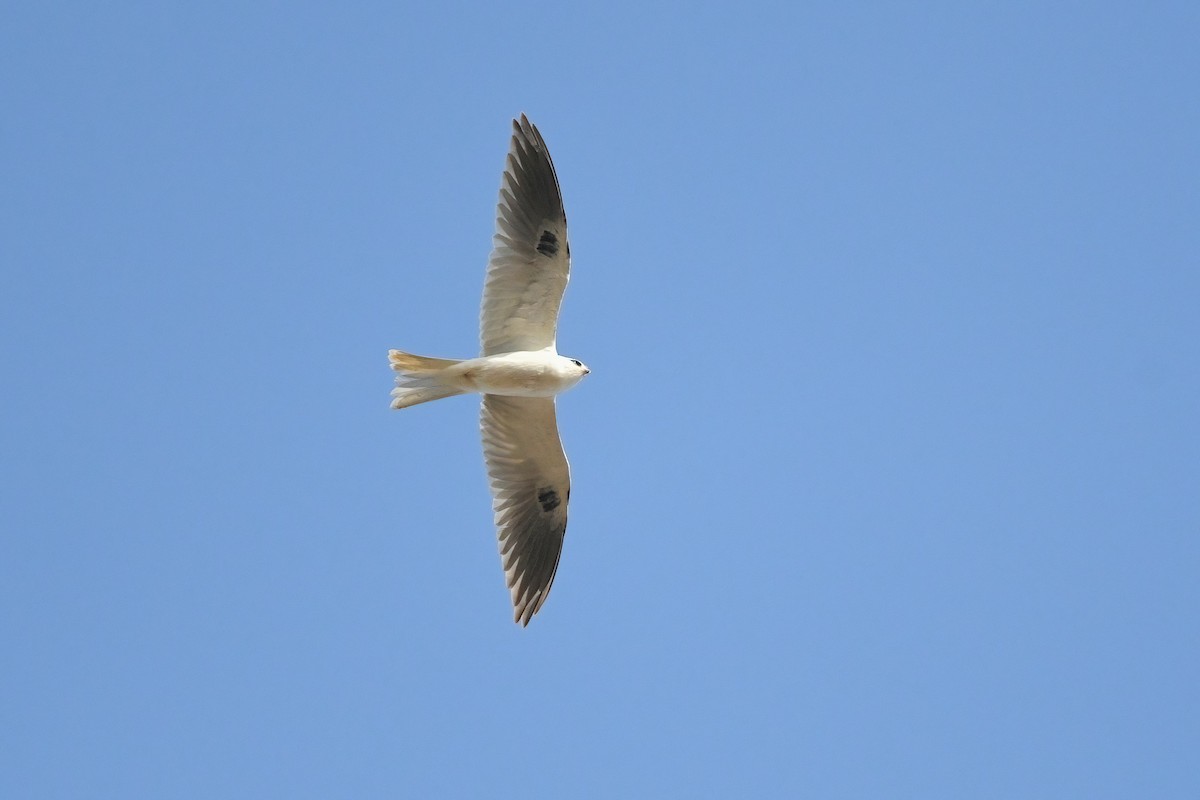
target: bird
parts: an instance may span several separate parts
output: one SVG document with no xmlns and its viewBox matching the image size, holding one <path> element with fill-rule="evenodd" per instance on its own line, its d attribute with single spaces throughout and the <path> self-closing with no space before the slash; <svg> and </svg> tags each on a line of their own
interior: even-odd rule
<svg viewBox="0 0 1200 800">
<path fill-rule="evenodd" d="M 425 357 L 398 350 L 389 350 L 390 366 L 397 374 L 390 408 L 399 409 L 465 393 L 482 394 L 480 427 L 500 556 L 516 622 L 524 627 L 542 609 L 554 580 L 563 547 L 571 487 L 570 470 L 557 427 L 556 396 L 578 384 L 591 371 L 581 360 L 558 355 L 556 340 L 559 310 L 571 270 L 566 218 L 556 171 L 542 135 L 523 113 L 512 122 L 512 135 L 500 186 L 492 248 L 487 265 L 480 315 L 481 356 L 464 360 Z"/>
</svg>

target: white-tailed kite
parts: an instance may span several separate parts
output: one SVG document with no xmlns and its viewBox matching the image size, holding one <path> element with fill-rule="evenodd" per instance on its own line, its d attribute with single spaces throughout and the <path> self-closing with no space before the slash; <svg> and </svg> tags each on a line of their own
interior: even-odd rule
<svg viewBox="0 0 1200 800">
<path fill-rule="evenodd" d="M 390 364 L 398 374 L 391 407 L 397 409 L 468 392 L 482 393 L 481 430 L 502 563 L 515 612 L 513 620 L 525 626 L 544 604 L 556 572 L 565 533 L 571 476 L 557 428 L 554 396 L 576 385 L 590 370 L 578 360 L 557 355 L 556 328 L 561 300 L 569 278 L 570 256 L 564 211 L 555 170 L 543 138 L 523 114 L 513 125 L 513 134 L 500 189 L 493 246 L 488 265 L 481 309 L 481 357 L 462 361 L 423 357 L 391 349 Z"/>
</svg>

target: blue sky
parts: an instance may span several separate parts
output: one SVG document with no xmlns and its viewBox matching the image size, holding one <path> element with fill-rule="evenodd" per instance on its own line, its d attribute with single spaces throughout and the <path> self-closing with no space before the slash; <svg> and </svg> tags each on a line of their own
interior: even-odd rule
<svg viewBox="0 0 1200 800">
<path fill-rule="evenodd" d="M 1200 14 L 1193 3 L 611 4 L 508 4 L 22 4 L 0 14 L 0 355 L 6 380 L 0 428 L 0 680 L 0 797 L 650 797 L 1193 798 L 1200 794 L 1200 311 Z M 478 305 L 511 117 L 525 111 L 542 128 L 562 180 L 575 260 L 558 345 L 594 370 L 558 407 L 574 480 L 570 527 L 553 595 L 528 630 L 513 625 L 495 546 L 473 397 L 389 412 L 388 348 L 457 358 L 476 354 Z"/>
</svg>

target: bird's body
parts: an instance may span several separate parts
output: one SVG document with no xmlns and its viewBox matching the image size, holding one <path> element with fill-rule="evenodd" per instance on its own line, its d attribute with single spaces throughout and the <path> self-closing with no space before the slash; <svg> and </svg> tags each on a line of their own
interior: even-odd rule
<svg viewBox="0 0 1200 800">
<path fill-rule="evenodd" d="M 464 393 L 482 393 L 481 431 L 502 561 L 517 621 L 525 626 L 544 604 L 556 572 L 565 533 L 571 474 L 558 434 L 554 396 L 576 385 L 590 371 L 580 361 L 558 355 L 556 348 L 557 316 L 571 267 L 565 216 L 555 170 L 538 129 L 523 115 L 513 123 L 513 136 L 501 185 L 492 253 L 489 260 L 480 320 L 482 355 L 464 360 L 430 358 L 392 349 L 388 357 L 398 375 L 391 407 L 398 409 Z"/>
<path fill-rule="evenodd" d="M 576 385 L 589 371 L 579 361 L 565 357 L 549 350 L 521 351 L 483 356 L 468 360 L 430 359 L 394 350 L 388 354 L 394 370 L 405 376 L 398 379 L 393 408 L 400 408 L 417 404 L 405 402 L 414 395 L 406 390 L 415 382 L 431 383 L 431 379 L 441 386 L 455 389 L 460 393 L 470 392 L 518 397 L 552 397 Z M 421 368 L 419 363 L 435 362 L 436 366 Z"/>
</svg>

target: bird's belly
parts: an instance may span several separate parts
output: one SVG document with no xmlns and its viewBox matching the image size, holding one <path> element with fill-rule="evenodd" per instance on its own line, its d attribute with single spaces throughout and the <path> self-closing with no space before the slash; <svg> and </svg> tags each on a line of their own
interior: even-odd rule
<svg viewBox="0 0 1200 800">
<path fill-rule="evenodd" d="M 569 383 L 548 364 L 530 360 L 524 360 L 482 357 L 463 362 L 450 370 L 453 383 L 459 388 L 480 393 L 513 396 L 538 397 L 554 396 L 569 387 Z"/>
</svg>

